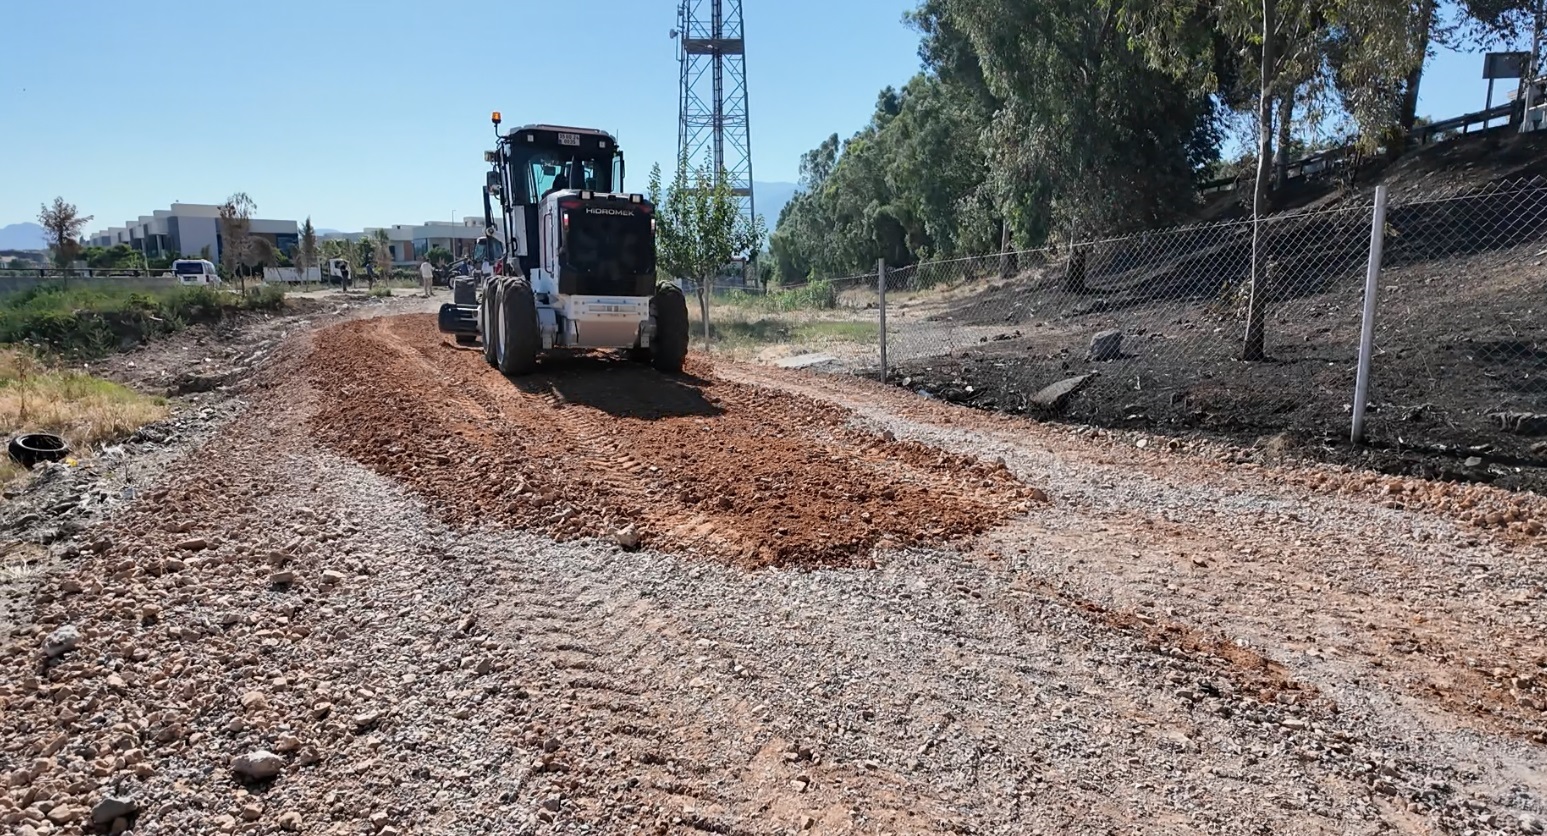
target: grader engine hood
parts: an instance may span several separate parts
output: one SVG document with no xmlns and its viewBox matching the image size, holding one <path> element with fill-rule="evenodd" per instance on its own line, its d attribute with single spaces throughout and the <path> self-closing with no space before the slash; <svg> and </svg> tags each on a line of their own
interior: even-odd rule
<svg viewBox="0 0 1547 836">
<path fill-rule="evenodd" d="M 563 198 L 558 203 L 560 215 L 560 251 L 559 292 L 565 295 L 642 297 L 655 293 L 656 261 L 653 209 L 649 203 L 624 197 L 583 197 Z"/>
</svg>

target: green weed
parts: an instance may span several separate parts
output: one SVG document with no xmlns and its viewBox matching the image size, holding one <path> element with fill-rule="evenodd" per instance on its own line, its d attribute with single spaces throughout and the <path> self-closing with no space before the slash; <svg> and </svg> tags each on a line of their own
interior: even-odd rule
<svg viewBox="0 0 1547 836">
<path fill-rule="evenodd" d="M 193 325 L 214 323 L 241 311 L 277 311 L 285 306 L 284 289 L 267 285 L 239 294 L 203 286 L 148 290 L 89 288 L 69 288 L 59 285 L 41 285 L 0 299 L 0 343 L 31 345 L 53 353 L 86 358 L 99 357 Z"/>
</svg>

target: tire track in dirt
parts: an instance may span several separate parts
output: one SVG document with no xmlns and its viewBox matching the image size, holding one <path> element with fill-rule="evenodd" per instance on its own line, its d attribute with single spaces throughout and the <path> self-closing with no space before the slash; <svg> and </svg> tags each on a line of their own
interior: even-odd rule
<svg viewBox="0 0 1547 836">
<path fill-rule="evenodd" d="M 880 822 L 884 832 L 917 832 L 916 820 L 950 822 L 948 810 L 929 788 L 914 785 L 901 775 L 856 764 L 815 762 L 770 728 L 747 697 L 765 687 L 749 670 L 726 682 L 715 671 L 741 653 L 704 638 L 701 629 L 678 611 L 656 605 L 597 564 L 571 567 L 563 584 L 524 579 L 520 572 L 501 572 L 502 584 L 480 593 L 488 603 L 478 624 L 495 635 L 518 635 L 529 680 L 541 683 L 532 695 L 550 698 L 519 733 L 521 745 L 539 751 L 539 774 L 563 780 L 566 775 L 589 773 L 600 763 L 620 764 L 629 778 L 616 787 L 624 799 L 641 801 L 639 813 L 649 814 L 651 803 L 677 809 L 673 831 L 749 835 L 775 832 L 765 818 L 797 822 L 805 815 L 831 824 L 848 823 L 855 786 L 868 786 L 866 814 Z M 663 709 L 663 702 L 724 712 L 714 732 L 707 735 L 685 712 Z M 633 807 L 615 801 L 613 810 L 588 805 L 578 817 L 602 819 Z M 795 775 L 805 775 L 813 786 L 800 792 L 786 789 Z M 850 831 L 851 825 L 834 827 L 833 832 Z M 546 742 L 557 734 L 560 746 Z"/>
<path fill-rule="evenodd" d="M 559 538 L 610 536 L 631 525 L 645 546 L 695 552 L 748 566 L 860 564 L 876 547 L 939 544 L 976 536 L 1028 509 L 1043 494 L 1022 484 L 1001 465 L 853 430 L 846 411 L 814 400 L 717 380 L 699 364 L 682 377 L 666 377 L 643 365 L 597 356 L 553 357 L 536 374 L 511 382 L 487 366 L 478 354 L 454 349 L 437 331 L 430 316 L 414 315 L 346 325 L 321 333 L 308 372 L 322 394 L 318 412 L 310 419 L 313 430 L 331 446 L 417 490 L 448 521 L 541 530 Z"/>
<path fill-rule="evenodd" d="M 605 498 L 587 510 L 574 503 L 560 508 L 557 525 L 585 524 L 588 515 L 601 518 L 604 534 L 630 523 L 668 548 L 736 558 L 751 565 L 776 565 L 787 561 L 746 537 L 736 513 L 742 508 L 763 509 L 777 489 L 751 442 L 758 442 L 776 461 L 845 467 L 865 475 L 881 503 L 892 503 L 909 490 L 925 494 L 935 505 L 974 507 L 1007 471 L 921 443 L 857 429 L 848 411 L 781 391 L 718 383 L 702 362 L 691 368 L 690 386 L 642 392 L 641 387 L 670 380 L 633 365 L 588 358 L 550 360 L 552 371 L 512 382 L 488 369 L 478 354 L 453 350 L 406 318 L 374 321 L 370 335 L 412 360 L 418 377 L 444 381 L 464 389 L 446 399 L 507 429 L 494 432 L 546 438 L 544 457 L 525 461 L 524 478 L 535 483 L 542 473 L 563 475 L 550 489 L 561 497 L 596 496 Z M 1044 583 L 1038 588 L 1093 622 L 1141 637 L 1152 648 L 1179 647 L 1216 665 L 1247 690 L 1270 702 L 1285 694 L 1306 705 L 1321 700 L 1315 689 L 1295 681 L 1280 667 L 1209 632 L 1105 607 Z M 715 438 L 739 458 L 730 478 L 754 486 L 749 499 L 733 499 L 744 485 L 722 484 L 717 494 L 680 484 L 683 461 L 669 454 L 671 436 Z M 958 537 L 939 517 L 922 512 L 906 519 L 916 527 L 901 537 L 885 532 L 870 545 L 918 545 Z M 839 501 L 830 514 L 823 508 L 790 521 L 787 528 L 823 537 L 844 514 Z M 860 547 L 839 563 L 865 559 L 870 548 Z M 903 521 L 901 510 L 887 509 L 889 520 Z M 668 501 L 640 502 L 653 491 Z M 1023 490 L 1018 501 L 1040 492 Z M 674 482 L 664 492 L 656 482 Z M 792 401 L 800 417 L 789 415 Z"/>
<path fill-rule="evenodd" d="M 551 371 L 511 382 L 487 367 L 479 354 L 453 349 L 416 316 L 374 321 L 365 333 L 326 332 L 378 357 L 393 353 L 406 359 L 363 382 L 344 349 L 317 352 L 339 360 L 326 373 L 354 372 L 344 385 L 357 398 L 370 386 L 411 391 L 494 425 L 490 432 L 462 437 L 496 449 L 438 458 L 429 466 L 382 454 L 369 434 L 343 439 L 343 448 L 380 472 L 403 479 L 454 522 L 475 522 L 485 515 L 514 528 L 537 528 L 555 536 L 605 536 L 632 524 L 648 545 L 734 560 L 746 566 L 867 564 L 873 548 L 936 544 L 981 533 L 1046 494 L 1014 482 L 1001 463 L 990 464 L 913 441 L 857 429 L 848 410 L 777 390 L 723 383 L 710 377 L 701 361 L 683 383 L 631 364 L 584 358 L 550 360 Z M 1132 614 L 1099 608 L 1081 598 L 1064 602 L 1097 623 L 1148 637 L 1152 645 L 1176 643 L 1214 661 L 1266 699 L 1286 690 L 1314 700 L 1314 692 L 1255 658 L 1239 658 L 1232 645 L 1171 625 L 1148 624 Z M 809 495 L 793 494 L 780 481 L 804 470 Z M 480 478 L 508 489 L 490 502 L 477 495 Z M 543 440 L 514 452 L 499 450 L 505 437 Z M 853 527 L 847 538 L 834 537 L 845 524 Z M 727 452 L 725 460 L 697 454 Z M 372 340 L 391 345 L 384 351 L 371 346 Z"/>
</svg>

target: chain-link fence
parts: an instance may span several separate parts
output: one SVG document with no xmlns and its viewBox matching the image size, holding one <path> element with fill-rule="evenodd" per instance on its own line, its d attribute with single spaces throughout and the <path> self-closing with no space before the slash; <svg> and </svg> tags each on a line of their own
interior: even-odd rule
<svg viewBox="0 0 1547 836">
<path fill-rule="evenodd" d="M 1423 194 L 1392 202 L 1387 211 L 1375 319 L 1369 418 L 1370 435 L 1375 442 L 1450 453 L 1464 465 L 1469 458 L 1507 464 L 1547 460 L 1547 253 L 1547 180 L 1537 178 L 1496 184 L 1484 189 Z"/>
<path fill-rule="evenodd" d="M 1323 432 L 1348 427 L 1344 406 L 1352 394 L 1358 350 L 1360 301 L 1369 245 L 1371 206 L 1364 205 L 1273 217 L 1260 224 L 1258 247 L 1263 252 L 1266 361 L 1241 363 L 1249 304 L 1254 225 L 1249 221 L 1208 224 L 1085 243 L 1061 251 L 1045 250 L 921 265 L 888 280 L 888 349 L 893 381 L 932 396 L 983 407 L 1103 425 L 1271 431 L 1294 427 Z"/>
<path fill-rule="evenodd" d="M 879 376 L 884 335 L 888 381 L 927 396 L 984 408 L 1106 426 L 1199 431 L 1253 439 L 1285 434 L 1299 443 L 1343 444 L 1350 435 L 1377 198 L 1348 198 L 1262 219 L 1209 223 L 1053 248 L 925 263 L 886 271 L 884 298 L 874 274 L 773 291 L 759 301 L 729 299 L 715 310 L 727 322 L 723 347 L 732 348 L 739 328 L 748 359 Z M 1366 432 L 1374 444 L 1488 457 L 1490 461 L 1540 461 L 1547 450 L 1547 182 L 1539 178 L 1450 193 L 1405 193 L 1386 202 L 1380 233 Z M 1264 273 L 1257 301 L 1264 312 L 1264 358 L 1244 361 L 1255 236 Z"/>
</svg>

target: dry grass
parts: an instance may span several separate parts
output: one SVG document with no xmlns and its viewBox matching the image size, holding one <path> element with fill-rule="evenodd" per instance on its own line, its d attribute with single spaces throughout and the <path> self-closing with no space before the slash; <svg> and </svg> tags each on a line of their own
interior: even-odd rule
<svg viewBox="0 0 1547 836">
<path fill-rule="evenodd" d="M 7 546 L 0 546 L 0 587 L 25 581 L 35 577 L 40 571 L 41 559 L 47 555 L 41 548 L 28 544 L 11 544 Z"/>
<path fill-rule="evenodd" d="M 0 436 L 8 439 L 20 431 L 39 431 L 55 433 L 65 438 L 75 455 L 127 437 L 146 424 L 165 418 L 169 411 L 164 399 L 145 396 L 125 387 L 75 370 L 50 368 L 24 352 L 0 348 Z M 0 460 L 0 482 L 7 481 L 21 472 L 7 456 Z"/>
</svg>

